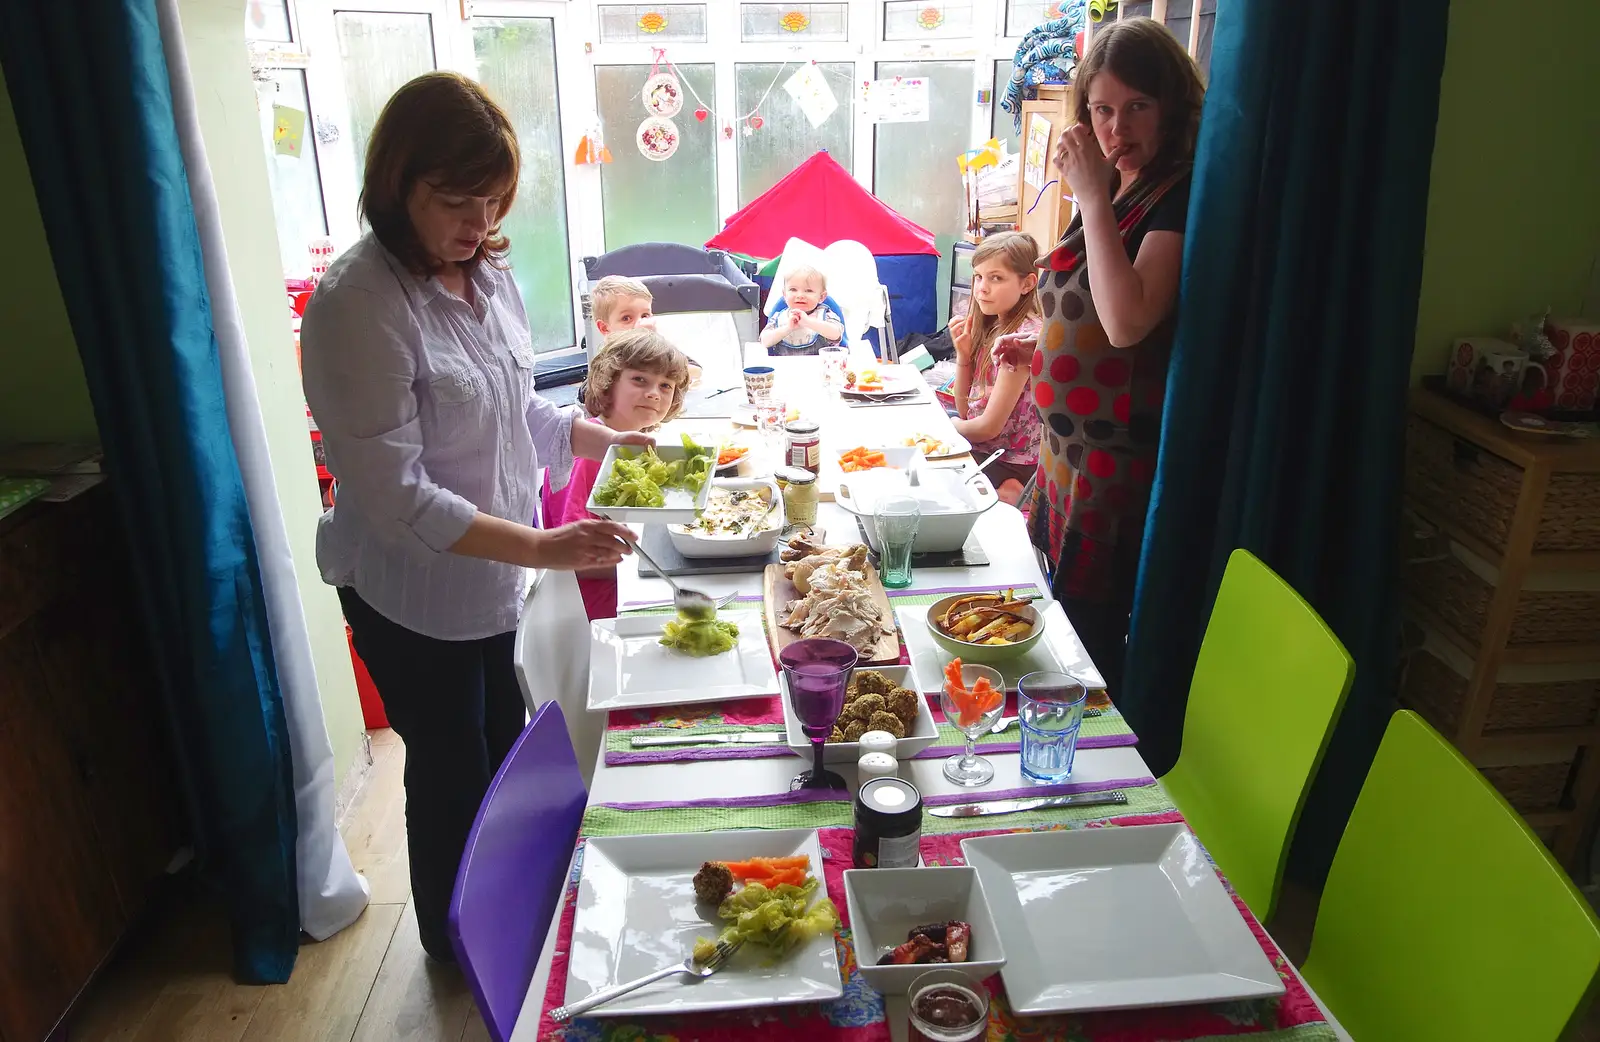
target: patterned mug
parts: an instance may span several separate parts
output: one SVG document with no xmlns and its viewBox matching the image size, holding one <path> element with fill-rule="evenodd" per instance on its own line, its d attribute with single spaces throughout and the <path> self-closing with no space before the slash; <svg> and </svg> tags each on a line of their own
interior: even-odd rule
<svg viewBox="0 0 1600 1042">
<path fill-rule="evenodd" d="M 1557 409 L 1586 411 L 1594 408 L 1600 388 L 1600 319 L 1564 319 L 1550 321 L 1545 328 L 1558 353 L 1548 361 L 1553 404 Z"/>
</svg>

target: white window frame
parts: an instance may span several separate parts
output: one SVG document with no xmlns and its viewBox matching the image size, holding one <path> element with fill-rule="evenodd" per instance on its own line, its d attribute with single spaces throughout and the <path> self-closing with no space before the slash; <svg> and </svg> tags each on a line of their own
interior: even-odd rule
<svg viewBox="0 0 1600 1042">
<path fill-rule="evenodd" d="M 288 0 L 293 45 L 252 44 L 259 65 L 304 70 L 311 110 L 311 135 L 319 164 L 325 213 L 336 250 L 348 247 L 360 234 L 357 206 L 360 178 L 345 140 L 326 146 L 314 134 L 316 121 L 330 122 L 347 135 L 350 123 L 333 18 L 335 11 L 413 13 L 431 16 L 436 67 L 473 74 L 475 66 L 470 27 L 470 16 L 549 18 L 554 22 L 563 155 L 570 158 L 597 115 L 594 69 L 602 65 L 651 65 L 651 43 L 600 43 L 597 7 L 605 0 Z M 670 61 L 680 65 L 707 64 L 714 67 L 716 88 L 712 104 L 723 117 L 734 118 L 735 65 L 809 61 L 853 64 L 856 80 L 876 77 L 880 62 L 967 61 L 974 64 L 969 139 L 975 145 L 987 140 L 1004 84 L 994 76 L 995 61 L 1010 61 L 1022 38 L 1005 36 L 1005 0 L 973 0 L 973 32 L 970 37 L 913 41 L 883 41 L 884 0 L 849 0 L 847 41 L 742 42 L 739 0 L 706 0 L 707 42 L 662 44 Z M 581 258 L 606 252 L 600 167 L 575 165 L 563 162 L 575 330 L 582 330 L 578 293 Z M 715 135 L 716 199 L 719 225 L 738 208 L 737 148 L 742 135 L 736 130 L 732 140 Z M 874 189 L 876 127 L 857 115 L 853 120 L 851 173 L 864 188 Z M 631 148 L 631 128 L 606 127 L 609 148 Z M 1192 3 L 1198 12 L 1201 0 L 1153 0 L 1158 11 L 1173 3 Z M 1198 35 L 1199 19 L 1190 24 L 1191 48 Z M 989 90 L 990 103 L 979 105 L 977 91 Z"/>
<path fill-rule="evenodd" d="M 994 61 L 1012 59 L 1021 37 L 1004 37 L 1004 0 L 973 0 L 974 35 L 965 39 L 938 39 L 927 41 L 883 41 L 884 0 L 850 0 L 847 41 L 742 42 L 738 0 L 707 0 L 707 42 L 661 44 L 670 60 L 679 65 L 706 64 L 715 68 L 716 96 L 711 103 L 721 116 L 744 115 L 734 110 L 735 65 L 809 61 L 853 64 L 855 79 L 876 78 L 878 63 L 913 61 L 968 61 L 974 63 L 969 139 L 976 145 L 989 138 L 992 106 L 998 102 L 998 85 L 994 81 Z M 589 58 L 589 111 L 594 111 L 592 65 L 650 65 L 653 59 L 651 43 L 598 43 L 598 7 L 606 0 L 572 0 L 573 18 L 594 40 Z M 740 132 L 731 140 L 716 135 L 716 202 L 720 223 L 738 209 L 737 151 Z M 874 188 L 875 126 L 857 115 L 853 122 L 851 176 L 870 191 Z M 605 251 L 598 172 L 584 200 L 595 216 L 584 224 L 592 237 L 583 239 L 581 253 L 591 256 Z M 632 147 L 617 128 L 606 128 L 611 147 Z M 990 90 L 990 104 L 978 105 L 977 90 Z"/>
</svg>

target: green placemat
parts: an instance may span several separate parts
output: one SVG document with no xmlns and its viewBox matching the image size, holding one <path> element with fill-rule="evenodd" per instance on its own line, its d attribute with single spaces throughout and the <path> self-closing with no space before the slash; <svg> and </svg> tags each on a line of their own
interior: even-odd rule
<svg viewBox="0 0 1600 1042">
<path fill-rule="evenodd" d="M 51 480 L 43 478 L 0 478 L 0 519 L 46 492 L 50 488 Z"/>
<path fill-rule="evenodd" d="M 581 832 L 589 836 L 657 834 L 753 828 L 764 829 L 849 827 L 853 826 L 853 803 L 848 799 L 772 805 L 669 806 L 615 805 L 592 805 L 585 814 Z M 1172 813 L 1176 807 L 1156 780 L 1139 786 L 1114 785 L 1128 796 L 1128 804 L 1059 808 L 979 819 L 940 818 L 924 812 L 922 827 L 925 835 L 971 832 L 986 829 L 1022 829 L 1072 827 L 1132 816 Z M 975 789 L 970 798 L 976 801 L 998 796 Z M 1006 796 L 1018 795 L 1008 790 Z"/>
</svg>

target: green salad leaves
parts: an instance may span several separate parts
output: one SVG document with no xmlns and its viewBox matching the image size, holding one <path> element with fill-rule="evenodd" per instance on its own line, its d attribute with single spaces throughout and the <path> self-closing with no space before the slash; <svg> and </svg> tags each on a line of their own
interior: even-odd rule
<svg viewBox="0 0 1600 1042">
<path fill-rule="evenodd" d="M 816 936 L 831 935 L 840 923 L 833 901 L 827 898 L 809 903 L 819 884 L 812 876 L 801 887 L 783 883 L 770 889 L 762 883 L 753 881 L 725 899 L 718 908 L 718 917 L 731 922 L 716 939 L 697 938 L 692 956 L 701 963 L 710 958 L 718 941 L 742 941 L 763 951 L 775 962 Z"/>
<path fill-rule="evenodd" d="M 720 654 L 734 647 L 739 636 L 739 627 L 734 623 L 717 621 L 713 611 L 709 616 L 701 617 L 681 611 L 676 619 L 665 624 L 659 644 L 692 656 L 702 657 Z"/>
<path fill-rule="evenodd" d="M 668 462 L 660 458 L 653 447 L 640 451 L 625 447 L 619 448 L 608 478 L 594 488 L 594 502 L 601 506 L 658 508 L 665 506 L 664 488 L 681 488 L 687 490 L 691 496 L 697 495 L 714 470 L 716 453 L 713 449 L 698 446 L 685 433 L 681 438 L 686 454 L 685 458 Z"/>
</svg>

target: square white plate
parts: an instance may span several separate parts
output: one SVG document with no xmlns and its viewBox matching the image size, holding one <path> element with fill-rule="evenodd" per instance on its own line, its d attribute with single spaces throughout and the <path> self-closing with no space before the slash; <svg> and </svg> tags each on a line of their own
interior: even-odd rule
<svg viewBox="0 0 1600 1042">
<path fill-rule="evenodd" d="M 1021 1015 L 1184 1004 L 1264 997 L 1282 993 L 1285 987 L 1190 831 L 1180 824 L 1038 832 L 962 840 L 966 863 L 976 869 L 1009 958 L 1002 974 L 1011 1006 Z"/>
<path fill-rule="evenodd" d="M 696 904 L 691 878 L 705 860 L 738 860 L 754 856 L 809 855 L 814 876 L 822 880 L 823 864 L 816 830 L 754 830 L 595 838 L 586 843 L 579 888 L 564 1002 L 572 1003 L 600 989 L 628 981 L 687 958 L 697 937 L 714 938 L 726 925 L 712 909 Z M 613 1016 L 719 1010 L 832 1000 L 844 994 L 833 938 L 820 936 L 771 967 L 760 953 L 740 951 L 723 970 L 697 983 L 678 976 L 657 982 L 584 1015 Z"/>
<path fill-rule="evenodd" d="M 590 711 L 698 703 L 776 694 L 779 688 L 760 613 L 748 611 L 722 611 L 717 617 L 740 627 L 735 647 L 717 656 L 695 657 L 663 646 L 658 642 L 664 625 L 676 617 L 671 615 L 636 616 L 592 621 L 588 705 Z"/>
<path fill-rule="evenodd" d="M 1015 691 L 1017 680 L 1031 672 L 1046 670 L 1065 672 L 1081 679 L 1091 689 L 1104 689 L 1104 681 L 1068 620 L 1059 602 L 1051 600 L 1043 609 L 1046 633 L 1036 645 L 1018 658 L 993 664 L 1001 673 L 1008 691 Z M 937 695 L 945 664 L 952 657 L 936 644 L 928 632 L 926 618 L 928 608 L 924 606 L 903 606 L 896 609 L 900 630 L 910 658 L 924 684 L 924 695 Z"/>
<path fill-rule="evenodd" d="M 918 718 L 910 734 L 896 741 L 895 755 L 897 760 L 907 760 L 932 745 L 938 739 L 938 729 L 926 698 L 919 693 Z M 778 678 L 786 729 L 786 743 L 797 754 L 809 760 L 812 755 L 812 747 L 791 707 L 785 675 L 780 673 Z M 857 763 L 861 754 L 859 742 L 827 743 L 824 748 L 824 763 Z M 860 667 L 881 673 L 896 684 L 917 691 L 919 687 L 913 668 L 905 666 Z"/>
</svg>

